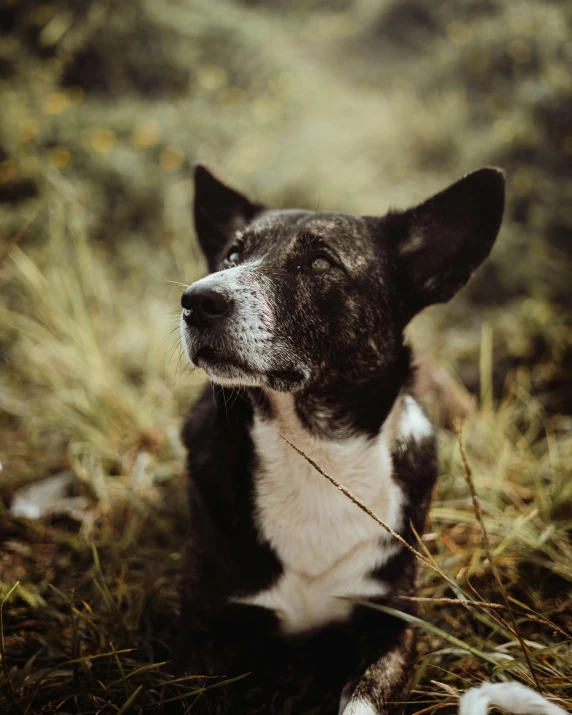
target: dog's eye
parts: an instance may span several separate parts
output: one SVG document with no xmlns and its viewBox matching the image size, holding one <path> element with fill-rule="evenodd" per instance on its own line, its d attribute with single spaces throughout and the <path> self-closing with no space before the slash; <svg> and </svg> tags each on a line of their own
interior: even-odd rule
<svg viewBox="0 0 572 715">
<path fill-rule="evenodd" d="M 327 270 L 332 267 L 331 263 L 326 257 L 320 256 L 315 258 L 310 262 L 310 267 L 313 271 L 317 271 L 322 272 Z"/>
<path fill-rule="evenodd" d="M 239 262 L 243 248 L 242 244 L 234 244 L 229 250 L 223 262 L 224 266 L 227 268 L 234 266 Z"/>
</svg>

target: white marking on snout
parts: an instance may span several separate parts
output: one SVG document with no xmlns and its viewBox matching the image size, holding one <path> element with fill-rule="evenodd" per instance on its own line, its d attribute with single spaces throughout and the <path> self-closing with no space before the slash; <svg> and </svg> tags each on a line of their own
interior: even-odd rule
<svg viewBox="0 0 572 715">
<path fill-rule="evenodd" d="M 234 308 L 231 316 L 224 326 L 224 335 L 217 337 L 218 347 L 225 348 L 255 373 L 265 373 L 274 369 L 281 369 L 280 361 L 288 362 L 289 352 L 283 344 L 275 339 L 275 316 L 272 302 L 273 290 L 270 280 L 257 270 L 261 260 L 252 261 L 208 275 L 194 284 L 199 287 L 207 287 L 221 292 L 234 300 Z M 240 376 L 237 368 L 237 377 L 226 377 L 214 374 L 207 368 L 207 372 L 212 379 L 222 384 L 261 384 L 261 378 L 244 374 Z M 182 319 L 180 326 L 183 344 L 187 357 L 192 365 L 190 332 Z M 291 368 L 294 361 L 290 360 L 287 367 Z"/>
</svg>

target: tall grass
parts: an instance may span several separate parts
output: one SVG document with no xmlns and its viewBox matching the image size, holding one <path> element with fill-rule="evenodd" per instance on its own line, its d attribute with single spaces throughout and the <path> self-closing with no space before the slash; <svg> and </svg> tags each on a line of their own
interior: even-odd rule
<svg viewBox="0 0 572 715">
<path fill-rule="evenodd" d="M 180 459 L 177 444 L 179 403 L 189 399 L 201 378 L 187 374 L 183 382 L 178 337 L 178 287 L 166 281 L 196 275 L 197 267 L 186 271 L 176 263 L 177 241 L 183 242 L 183 237 L 174 238 L 169 250 L 137 247 L 119 268 L 114 269 L 106 246 L 94 246 L 87 240 L 80 202 L 62 202 L 43 212 L 42 218 L 49 223 L 49 244 L 32 256 L 15 245 L 1 271 L 9 298 L 0 308 L 3 335 L 10 335 L 11 346 L 2 378 L 2 407 L 21 421 L 23 433 L 32 443 L 51 433 L 73 465 L 94 459 L 107 474 L 128 475 L 142 449 L 163 459 Z M 106 480 L 91 484 L 96 491 Z M 122 247 L 126 253 L 135 247 Z M 81 472 L 89 476 L 91 468 Z"/>
<path fill-rule="evenodd" d="M 90 505 L 80 529 L 68 520 L 51 524 L 30 524 L 0 512 L 6 547 L 2 556 L 4 680 L 0 697 L 32 712 L 66 711 L 73 702 L 80 712 L 161 707 L 167 693 L 190 704 L 200 692 L 191 680 L 174 683 L 163 661 L 168 661 L 176 630 L 178 581 L 181 574 L 185 531 L 183 455 L 178 439 L 180 416 L 202 379 L 177 368 L 177 339 L 168 333 L 181 289 L 166 281 L 190 276 L 176 258 L 187 253 L 187 234 L 173 235 L 174 249 L 125 251 L 119 271 L 110 258 L 109 248 L 87 241 L 80 205 L 66 202 L 49 210 L 51 242 L 42 247 L 14 246 L 0 271 L 10 299 L 1 306 L 2 335 L 11 337 L 7 365 L 1 381 L 3 408 L 18 424 L 12 443 L 3 447 L 4 477 L 13 487 L 65 468 L 74 472 L 77 492 L 87 496 Z M 482 515 L 482 525 L 473 508 L 457 436 L 444 430 L 440 435 L 441 474 L 428 529 L 418 547 L 425 564 L 420 593 L 420 650 L 409 713 L 453 709 L 459 692 L 485 679 L 515 679 L 534 685 L 565 707 L 572 705 L 569 586 L 572 581 L 571 517 L 572 487 L 568 478 L 572 464 L 569 417 L 551 416 L 528 393 L 526 372 L 516 373 L 502 396 L 494 395 L 488 373 L 494 360 L 486 330 L 482 345 L 483 404 L 463 425 L 464 440 Z M 492 565 L 496 567 L 509 603 L 504 603 Z M 483 524 L 489 537 L 488 547 L 483 543 Z"/>
</svg>

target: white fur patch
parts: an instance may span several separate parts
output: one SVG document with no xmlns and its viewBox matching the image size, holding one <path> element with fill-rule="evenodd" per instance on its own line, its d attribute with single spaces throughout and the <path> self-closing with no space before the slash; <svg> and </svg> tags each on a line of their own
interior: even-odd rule
<svg viewBox="0 0 572 715">
<path fill-rule="evenodd" d="M 459 715 L 486 715 L 489 706 L 493 705 L 507 712 L 517 715 L 566 715 L 564 710 L 547 700 L 537 692 L 519 683 L 512 682 L 508 683 L 483 683 L 480 687 L 471 689 L 460 698 Z"/>
<path fill-rule="evenodd" d="M 354 682 L 348 682 L 343 688 L 341 693 L 339 702 L 338 715 L 343 715 L 343 712 L 354 690 L 355 686 Z"/>
<path fill-rule="evenodd" d="M 400 422 L 398 437 L 402 440 L 407 440 L 412 439 L 416 441 L 421 441 L 429 437 L 433 434 L 433 429 L 432 425 L 418 404 L 413 397 L 406 395 L 403 401 L 403 411 Z"/>
<path fill-rule="evenodd" d="M 244 603 L 255 604 L 274 610 L 281 620 L 283 631 L 289 633 L 301 632 L 334 621 L 344 620 L 351 614 L 352 604 L 337 597 L 350 596 L 368 598 L 385 595 L 388 586 L 369 577 L 372 570 L 386 563 L 400 548 L 398 543 L 373 520 L 338 490 L 282 439 L 281 435 L 293 443 L 325 471 L 343 484 L 394 529 L 401 527 L 403 496 L 401 489 L 392 478 L 391 444 L 385 424 L 378 438 L 371 440 L 361 436 L 337 441 L 328 441 L 311 436 L 295 418 L 292 395 L 273 393 L 273 404 L 278 414 L 276 419 L 255 418 L 252 434 L 259 465 L 255 478 L 255 513 L 261 534 L 277 553 L 284 566 L 284 572 L 276 584 L 267 591 L 234 599 Z"/>
<path fill-rule="evenodd" d="M 343 715 L 378 715 L 377 711 L 370 701 L 360 698 L 358 699 L 352 699 L 343 710 Z"/>
</svg>

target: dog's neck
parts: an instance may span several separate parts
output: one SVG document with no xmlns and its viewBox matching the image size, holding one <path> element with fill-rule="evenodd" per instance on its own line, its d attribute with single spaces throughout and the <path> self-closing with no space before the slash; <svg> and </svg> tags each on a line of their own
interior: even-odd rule
<svg viewBox="0 0 572 715">
<path fill-rule="evenodd" d="M 386 366 L 378 372 L 373 371 L 368 377 L 360 380 L 346 378 L 347 373 L 331 373 L 324 379 L 317 383 L 292 393 L 275 392 L 264 388 L 252 388 L 248 391 L 255 413 L 265 419 L 275 419 L 283 428 L 295 424 L 313 436 L 331 439 L 342 439 L 359 434 L 371 437 L 376 436 L 390 413 L 400 393 L 412 383 L 413 372 L 410 348 L 404 344 L 390 368 Z"/>
</svg>

